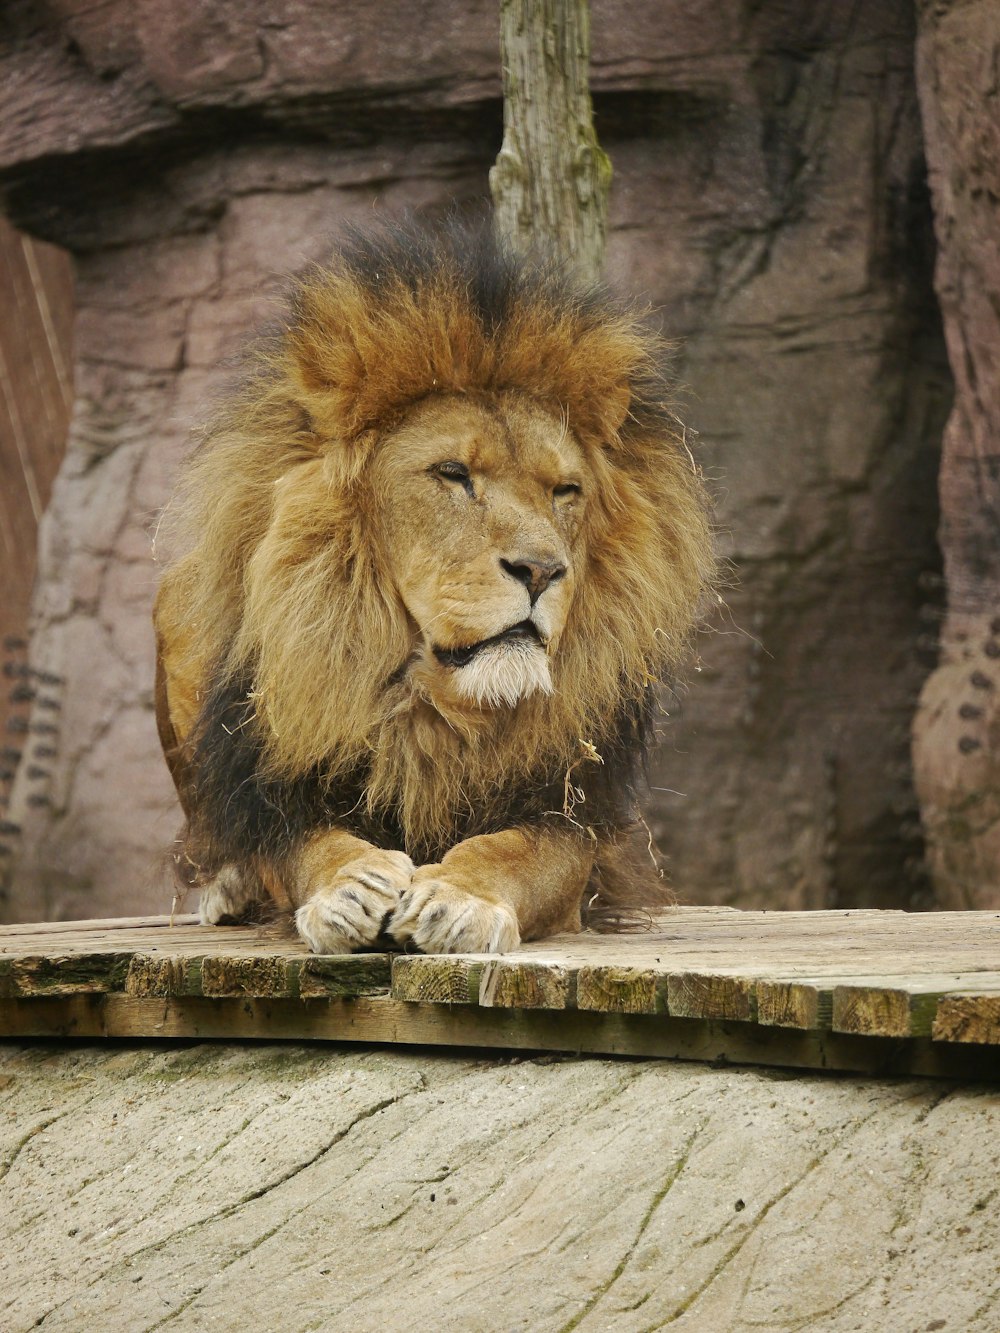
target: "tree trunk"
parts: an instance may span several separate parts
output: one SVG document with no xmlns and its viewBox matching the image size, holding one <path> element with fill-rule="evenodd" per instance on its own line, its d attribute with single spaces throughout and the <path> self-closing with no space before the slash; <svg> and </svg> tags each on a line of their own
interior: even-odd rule
<svg viewBox="0 0 1000 1333">
<path fill-rule="evenodd" d="M 504 99 L 504 139 L 490 178 L 497 226 L 522 250 L 540 241 L 553 248 L 560 257 L 573 263 L 586 280 L 598 281 L 603 264 L 611 164 L 595 138 L 588 82 L 589 50 L 589 0 L 501 0 L 501 46 Z"/>
</svg>

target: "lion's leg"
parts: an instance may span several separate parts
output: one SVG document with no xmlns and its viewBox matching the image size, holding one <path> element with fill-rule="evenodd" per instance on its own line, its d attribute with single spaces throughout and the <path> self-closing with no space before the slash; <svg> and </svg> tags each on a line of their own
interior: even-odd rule
<svg viewBox="0 0 1000 1333">
<path fill-rule="evenodd" d="M 342 830 L 329 830 L 313 835 L 300 851 L 286 886 L 293 906 L 297 930 L 314 953 L 349 953 L 374 943 L 411 882 L 415 866 L 404 852 L 382 850 Z"/>
<path fill-rule="evenodd" d="M 469 952 L 503 952 L 516 948 L 522 939 L 542 938 L 559 931 L 579 931 L 581 898 L 594 861 L 594 845 L 575 834 L 557 830 L 524 828 L 471 838 L 455 846 L 440 863 L 419 867 L 386 929 L 400 943 L 412 943 L 426 953 Z"/>
</svg>

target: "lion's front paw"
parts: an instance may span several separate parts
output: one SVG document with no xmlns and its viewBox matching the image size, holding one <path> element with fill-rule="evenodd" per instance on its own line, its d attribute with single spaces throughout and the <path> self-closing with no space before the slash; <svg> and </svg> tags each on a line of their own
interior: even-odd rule
<svg viewBox="0 0 1000 1333">
<path fill-rule="evenodd" d="M 488 901 L 436 875 L 418 880 L 405 892 L 387 927 L 387 932 L 400 944 L 411 943 L 423 953 L 489 952 L 500 953 L 516 949 L 520 943 L 519 927 L 513 910 L 507 905 Z"/>
<path fill-rule="evenodd" d="M 371 945 L 382 931 L 384 924 L 398 906 L 401 896 L 410 884 L 414 869 L 413 861 L 403 852 L 374 850 L 343 866 L 326 884 L 321 884 L 295 914 L 297 930 L 313 953 L 334 954 L 351 952 Z"/>
<path fill-rule="evenodd" d="M 226 864 L 213 877 L 202 885 L 199 906 L 199 917 L 203 925 L 236 925 L 252 920 L 260 906 L 268 901 L 267 892 L 257 879 L 241 871 L 236 865 Z"/>
</svg>

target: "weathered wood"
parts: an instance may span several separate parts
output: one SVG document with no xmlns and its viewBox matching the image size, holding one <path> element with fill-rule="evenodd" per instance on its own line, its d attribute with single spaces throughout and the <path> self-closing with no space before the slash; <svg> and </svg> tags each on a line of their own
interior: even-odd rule
<svg viewBox="0 0 1000 1333">
<path fill-rule="evenodd" d="M 542 241 L 590 281 L 598 281 L 603 265 L 608 200 L 612 171 L 610 161 L 599 145 L 594 130 L 588 79 L 589 57 L 589 10 L 587 0 L 501 0 L 501 52 L 504 99 L 504 132 L 501 150 L 489 176 L 497 227 L 522 249 Z"/>
<path fill-rule="evenodd" d="M 0 998 L 11 996 L 51 995 L 110 991 L 123 989 L 130 959 L 129 953 L 111 952 L 89 952 L 89 953 L 34 955 L 0 959 Z"/>
<path fill-rule="evenodd" d="M 761 1025 L 809 1029 L 830 1028 L 832 1016 L 832 990 L 817 983 L 761 979 L 756 982 L 757 1020 Z"/>
<path fill-rule="evenodd" d="M 479 989 L 479 1003 L 485 1007 L 560 1010 L 575 1007 L 577 979 L 575 973 L 557 963 L 547 962 L 522 961 L 514 957 L 488 961 L 484 966 Z"/>
<path fill-rule="evenodd" d="M 391 957 L 384 954 L 369 954 L 325 956 L 310 955 L 302 959 L 298 965 L 298 992 L 301 999 L 362 997 L 388 994 L 391 982 Z"/>
<path fill-rule="evenodd" d="M 1000 1046 L 937 1043 L 925 1038 L 903 1041 L 828 1032 L 800 1032 L 739 1022 L 716 1023 L 666 1017 L 569 1011 L 519 1011 L 455 1004 L 423 1004 L 380 998 L 311 1001 L 308 1005 L 289 999 L 136 998 L 119 994 L 95 994 L 56 998 L 14 999 L 0 1006 L 0 1038 L 19 1037 L 265 1040 L 310 1040 L 545 1051 L 565 1051 L 861 1072 L 883 1075 L 908 1074 L 988 1080 L 1000 1080 Z"/>
<path fill-rule="evenodd" d="M 928 1035 L 932 1030 L 937 1009 L 943 997 L 951 992 L 965 992 L 974 1004 L 984 1003 L 1000 991 L 1000 978 L 979 974 L 936 974 L 929 971 L 921 975 L 889 980 L 875 976 L 850 978 L 834 987 L 831 1024 L 833 1030 L 852 1033 L 902 1037 Z"/>
<path fill-rule="evenodd" d="M 673 973 L 667 979 L 667 1006 L 671 1016 L 704 1019 L 721 1019 L 751 1022 L 755 1016 L 756 1004 L 752 981 L 741 977 L 688 973 Z"/>
<path fill-rule="evenodd" d="M 137 954 L 130 961 L 125 983 L 125 993 L 136 998 L 201 995 L 202 991 L 202 959 L 171 956 L 165 957 Z"/>
<path fill-rule="evenodd" d="M 533 1013 L 564 1024 L 567 1047 L 595 1040 L 604 1051 L 608 1029 L 579 1029 L 574 1012 L 594 1018 L 640 1016 L 663 1023 L 744 1025 L 758 1033 L 772 1032 L 770 1051 L 824 1031 L 863 1040 L 922 1040 L 932 1037 L 938 1045 L 1000 1046 L 1000 917 L 993 913 L 910 914 L 877 912 L 767 913 L 708 908 L 676 908 L 658 915 L 648 931 L 616 936 L 565 935 L 527 945 L 509 956 L 363 955 L 314 958 L 292 933 L 278 929 L 201 927 L 191 920 L 69 923 L 0 929 L 0 1010 L 6 1023 L 29 1021 L 24 1005 L 46 996 L 104 996 L 160 1001 L 197 999 L 224 1005 L 231 999 L 282 1004 L 281 1030 L 259 1034 L 309 1037 L 317 1021 L 309 1010 L 334 998 L 370 1000 L 377 1008 L 351 1011 L 371 1040 L 395 1040 L 401 1003 L 409 1015 L 402 1041 L 414 1041 L 435 1005 L 467 1008 L 466 1025 L 452 1028 L 455 1041 L 476 1045 L 477 1023 L 487 1045 L 506 1035 L 512 1047 L 530 1046 L 546 1035 L 523 1027 Z M 649 1031 L 617 1029 L 640 1044 L 632 1053 L 641 1055 L 649 1045 Z M 70 1010 L 37 1009 L 28 1029 L 46 1012 L 67 1023 Z M 729 1058 L 737 1059 L 745 1043 L 730 1043 Z M 817 1060 L 826 1058 L 827 1047 L 811 1047 Z M 159 1019 L 146 1035 L 164 1035 Z M 265 1023 L 259 1004 L 247 1010 Z"/>
<path fill-rule="evenodd" d="M 832 1024 L 833 1031 L 856 1034 L 900 1037 L 923 1036 L 930 1033 L 939 996 L 935 994 L 915 994 L 905 989 L 878 984 L 852 984 L 833 987 Z"/>
<path fill-rule="evenodd" d="M 392 959 L 391 994 L 393 999 L 398 1001 L 452 1004 L 477 1004 L 483 961 L 454 956 L 402 956 Z"/>
<path fill-rule="evenodd" d="M 299 957 L 228 955 L 196 957 L 136 954 L 131 960 L 125 980 L 124 992 L 137 998 L 145 996 L 189 996 L 228 997 L 244 995 L 256 997 L 315 998 L 345 997 L 388 993 L 390 977 L 389 955 L 303 956 Z"/>
<path fill-rule="evenodd" d="M 938 1004 L 932 1030 L 933 1039 L 944 1042 L 1000 1044 L 1000 994 L 990 995 L 951 994 L 942 996 Z"/>
<path fill-rule="evenodd" d="M 213 956 L 203 958 L 201 967 L 202 993 L 207 997 L 232 997 L 239 996 L 297 998 L 299 962 L 278 957 Z"/>
<path fill-rule="evenodd" d="M 581 966 L 577 979 L 577 1005 L 582 1010 L 638 1014 L 664 1013 L 667 1009 L 667 978 L 642 968 L 616 965 Z"/>
<path fill-rule="evenodd" d="M 88 918 L 58 921 L 17 923 L 0 926 L 0 950 L 7 943 L 34 936 L 48 938 L 54 935 L 91 935 L 96 932 L 105 933 L 150 929 L 161 931 L 165 928 L 180 930 L 186 927 L 200 928 L 200 918 L 195 914 L 179 914 L 171 918 L 160 915 L 150 916 L 107 918 Z"/>
</svg>

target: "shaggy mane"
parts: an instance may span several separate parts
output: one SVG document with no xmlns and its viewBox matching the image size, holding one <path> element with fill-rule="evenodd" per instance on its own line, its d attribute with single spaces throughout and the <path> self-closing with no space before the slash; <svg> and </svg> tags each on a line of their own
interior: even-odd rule
<svg viewBox="0 0 1000 1333">
<path fill-rule="evenodd" d="M 601 288 L 581 289 L 560 265 L 518 256 L 485 227 L 454 223 L 430 233 L 412 222 L 350 235 L 327 265 L 311 267 L 297 282 L 280 327 L 252 351 L 243 386 L 202 438 L 178 503 L 187 552 L 175 572 L 186 609 L 191 673 L 208 684 L 191 746 L 196 836 L 215 859 L 233 859 L 234 813 L 247 806 L 242 848 L 267 824 L 266 844 L 292 842 L 302 826 L 349 812 L 351 826 L 380 829 L 422 860 L 438 858 L 458 837 L 525 818 L 568 820 L 582 832 L 613 836 L 629 821 L 652 685 L 675 670 L 713 569 L 704 490 L 671 405 L 663 344 L 636 313 Z M 586 509 L 586 556 L 562 642 L 552 661 L 553 695 L 537 694 L 458 728 L 417 704 L 403 672 L 412 634 L 372 532 L 369 466 L 382 438 L 414 404 L 432 394 L 524 395 L 565 420 L 587 455 L 598 483 Z M 272 524 L 278 505 L 290 522 Z"/>
</svg>

